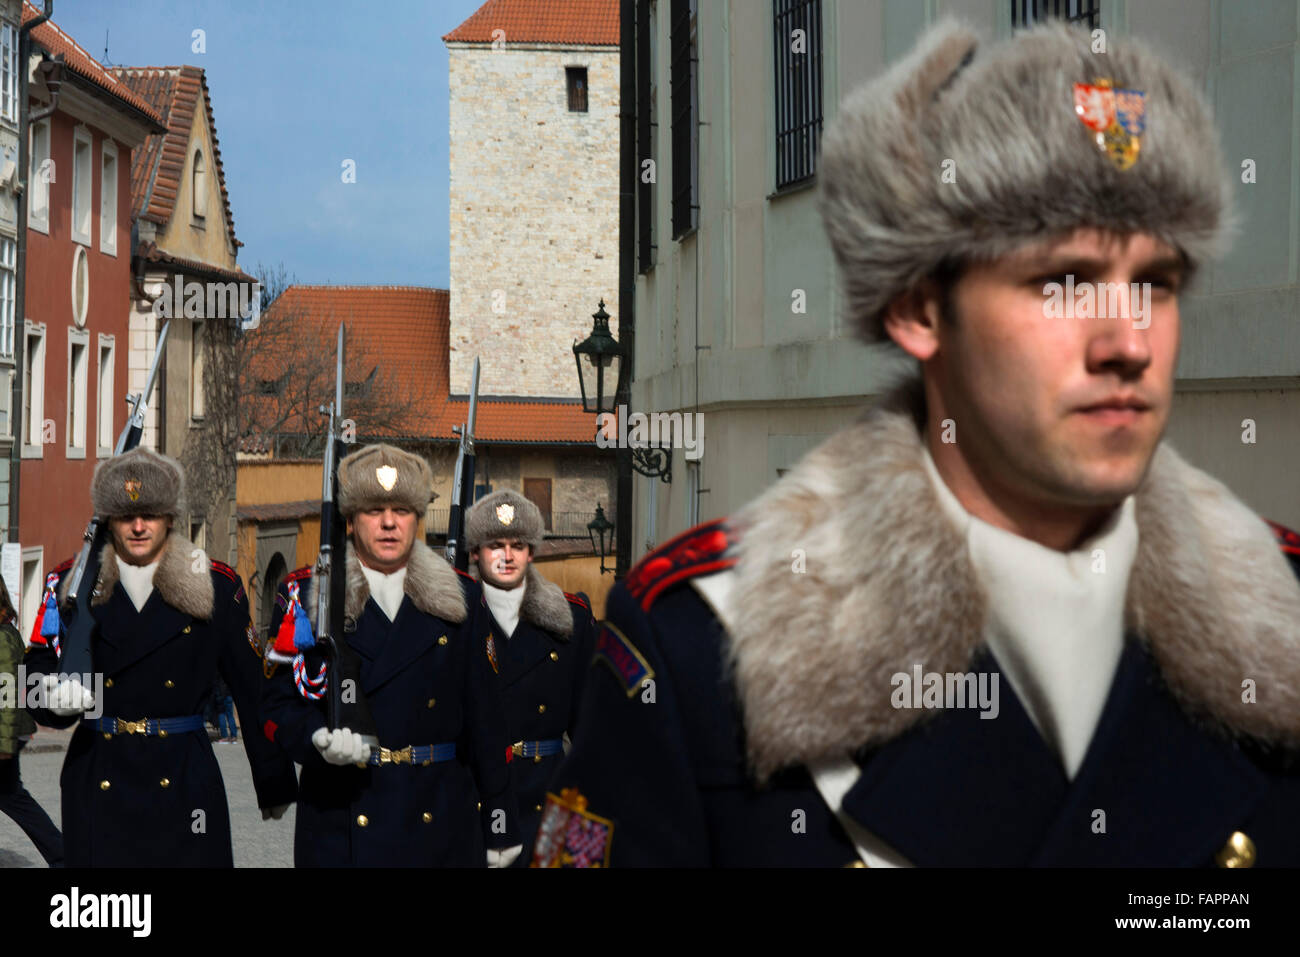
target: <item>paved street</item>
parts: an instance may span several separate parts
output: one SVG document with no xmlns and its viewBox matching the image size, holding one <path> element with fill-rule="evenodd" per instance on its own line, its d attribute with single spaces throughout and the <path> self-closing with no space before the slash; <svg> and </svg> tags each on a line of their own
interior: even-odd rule
<svg viewBox="0 0 1300 957">
<path fill-rule="evenodd" d="M 234 859 L 236 867 L 291 867 L 295 807 L 291 807 L 282 820 L 263 822 L 257 804 L 241 736 L 240 743 L 212 743 L 226 784 L 232 825 Z M 60 792 L 58 780 L 71 730 L 57 731 L 42 728 L 22 753 L 21 775 L 26 788 L 48 813 L 57 826 L 61 826 Z M 44 862 L 26 836 L 7 816 L 0 814 L 0 867 L 45 867 Z"/>
</svg>

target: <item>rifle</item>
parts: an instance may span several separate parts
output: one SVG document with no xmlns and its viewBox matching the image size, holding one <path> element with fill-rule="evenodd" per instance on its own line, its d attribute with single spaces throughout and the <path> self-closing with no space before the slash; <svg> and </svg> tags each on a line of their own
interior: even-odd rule
<svg viewBox="0 0 1300 957">
<path fill-rule="evenodd" d="M 109 534 L 107 521 L 95 514 L 90 520 L 83 534 L 83 544 L 69 575 L 69 585 L 60 614 L 65 634 L 62 640 L 60 669 L 64 674 L 87 675 L 93 673 L 91 642 L 96 624 L 90 609 L 90 589 L 82 587 L 85 581 L 97 582 L 100 574 L 100 554 Z M 131 410 L 127 422 L 119 436 L 113 453 L 115 457 L 135 449 L 140 443 L 149 399 L 155 386 L 163 357 L 170 323 L 166 322 L 160 331 L 151 368 L 143 391 L 126 397 Z"/>
<path fill-rule="evenodd" d="M 473 501 L 475 466 L 474 435 L 480 364 L 477 356 L 473 364 L 472 381 L 466 423 L 461 426 L 454 426 L 452 431 L 460 437 L 458 454 L 454 476 L 445 555 L 448 561 L 461 572 L 468 569 L 468 550 L 464 547 L 465 533 L 464 519 L 466 509 Z"/>
<path fill-rule="evenodd" d="M 315 606 L 315 641 L 325 655 L 327 674 L 327 725 L 332 730 L 346 728 L 363 735 L 379 736 L 373 717 L 360 688 L 360 660 L 344 639 L 346 570 L 343 566 L 346 543 L 346 524 L 338 508 L 338 465 L 343 453 L 343 409 L 345 326 L 341 322 L 338 331 L 335 397 L 330 406 L 321 406 L 319 411 L 329 417 L 323 460 L 320 551 L 313 574 Z M 344 685 L 350 685 L 350 692 L 345 700 Z"/>
</svg>

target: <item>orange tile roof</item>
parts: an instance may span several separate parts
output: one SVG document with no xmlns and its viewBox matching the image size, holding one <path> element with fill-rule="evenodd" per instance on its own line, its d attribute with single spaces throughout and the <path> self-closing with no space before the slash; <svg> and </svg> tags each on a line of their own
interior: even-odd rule
<svg viewBox="0 0 1300 957">
<path fill-rule="evenodd" d="M 87 80 L 161 126 L 162 118 L 152 106 L 112 75 L 51 19 L 34 28 L 31 32 L 32 38 L 42 47 L 54 55 L 63 54 L 66 68 L 74 74 Z M 31 2 L 24 0 L 21 22 L 25 23 L 39 16 L 40 12 Z"/>
<path fill-rule="evenodd" d="M 212 145 L 212 159 L 221 193 L 229 238 L 234 246 L 242 245 L 235 237 L 232 214 L 212 108 L 204 69 L 192 66 L 168 66 L 164 67 L 113 67 L 110 73 L 155 109 L 169 127 L 166 134 L 153 134 L 144 145 L 132 153 L 132 215 L 165 225 L 172 217 L 190 144 L 190 137 L 195 111 L 201 102 L 205 112 Z"/>
<path fill-rule="evenodd" d="M 489 43 L 493 41 L 493 30 L 503 30 L 506 45 L 514 42 L 619 46 L 619 0 L 488 0 L 478 10 L 452 31 L 441 38 L 446 42 Z"/>
<path fill-rule="evenodd" d="M 304 349 L 319 349 L 323 355 L 333 355 L 338 322 L 347 322 L 346 360 L 348 381 L 361 380 L 377 368 L 375 389 L 384 395 L 384 407 L 396 405 L 402 409 L 383 425 L 383 437 L 456 441 L 451 427 L 463 423 L 467 412 L 467 397 L 449 395 L 449 291 L 427 287 L 294 285 L 287 288 L 262 318 L 263 327 L 283 320 L 293 324 L 292 341 Z M 481 442 L 544 444 L 583 444 L 594 441 L 595 419 L 582 411 L 580 400 L 494 397 L 479 400 L 475 436 Z M 293 360 L 257 355 L 255 375 L 270 379 L 294 368 Z"/>
</svg>

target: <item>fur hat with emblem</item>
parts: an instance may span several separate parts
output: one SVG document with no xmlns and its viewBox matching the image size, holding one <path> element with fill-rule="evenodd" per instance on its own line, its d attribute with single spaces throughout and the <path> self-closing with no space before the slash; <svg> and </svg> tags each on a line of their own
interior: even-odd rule
<svg viewBox="0 0 1300 957">
<path fill-rule="evenodd" d="M 388 506 L 404 506 L 413 510 L 420 519 L 432 498 L 432 473 L 427 463 L 420 457 L 390 445 L 382 443 L 368 446 L 344 457 L 338 467 L 338 494 L 340 511 L 346 518 L 366 509 Z"/>
<path fill-rule="evenodd" d="M 519 539 L 531 546 L 535 552 L 544 539 L 545 528 L 543 518 L 537 506 L 518 492 L 507 489 L 494 492 L 480 499 L 467 511 L 465 520 L 467 549 L 479 548 L 483 543 L 499 539 Z"/>
<path fill-rule="evenodd" d="M 1094 53 L 1089 32 L 1056 21 L 1016 33 L 1012 38 L 987 44 L 962 23 L 944 19 L 924 33 L 911 53 L 845 98 L 822 140 L 819 205 L 842 274 L 847 322 L 866 341 L 884 341 L 883 314 L 890 301 L 944 265 L 991 261 L 1033 242 L 1059 238 L 1083 226 L 1121 233 L 1147 232 L 1180 250 L 1193 268 L 1222 254 L 1231 239 L 1229 181 L 1209 106 L 1197 86 L 1138 41 L 1106 33 L 1106 51 Z"/>
<path fill-rule="evenodd" d="M 93 511 L 102 518 L 124 517 L 135 515 L 156 515 L 176 518 L 183 511 L 184 491 L 184 475 L 181 465 L 175 459 L 142 447 L 138 447 L 128 452 L 102 461 L 97 465 L 92 479 L 91 492 Z"/>
</svg>

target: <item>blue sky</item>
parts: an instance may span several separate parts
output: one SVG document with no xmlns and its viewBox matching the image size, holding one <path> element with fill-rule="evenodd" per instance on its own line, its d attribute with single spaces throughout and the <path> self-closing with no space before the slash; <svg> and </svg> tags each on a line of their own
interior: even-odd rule
<svg viewBox="0 0 1300 957">
<path fill-rule="evenodd" d="M 441 38 L 473 13 L 484 0 L 397 0 L 380 4 L 313 0 L 54 0 L 54 21 L 102 63 L 107 33 L 109 63 L 124 66 L 189 64 L 205 68 L 237 236 L 244 244 L 238 259 L 244 270 L 283 262 L 287 273 L 301 282 L 448 286 L 448 60 Z M 347 158 L 356 162 L 356 184 L 341 182 L 342 164 Z M 205 53 L 194 52 L 193 31 L 204 30 Z"/>
</svg>

